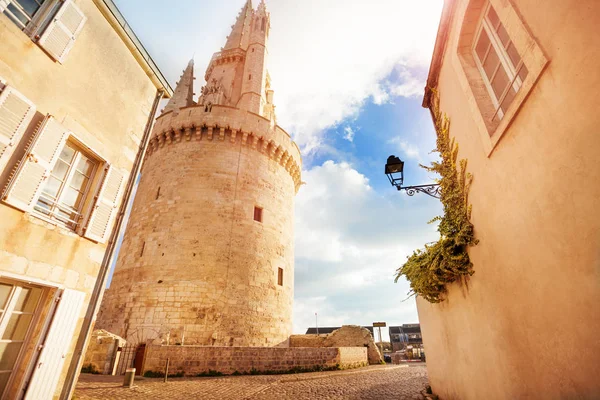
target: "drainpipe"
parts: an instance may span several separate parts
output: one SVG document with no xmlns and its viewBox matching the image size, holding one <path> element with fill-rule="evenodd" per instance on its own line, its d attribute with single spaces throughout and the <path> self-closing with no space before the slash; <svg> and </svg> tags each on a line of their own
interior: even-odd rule
<svg viewBox="0 0 600 400">
<path fill-rule="evenodd" d="M 81 370 L 84 357 L 84 351 L 87 347 L 95 321 L 96 316 L 99 310 L 111 264 L 114 256 L 116 244 L 120 235 L 122 229 L 124 229 L 123 222 L 124 218 L 127 213 L 133 190 L 141 169 L 149 142 L 155 116 L 160 102 L 165 92 L 163 89 L 158 89 L 145 128 L 143 137 L 140 143 L 138 151 L 127 184 L 115 223 L 113 227 L 96 282 L 82 326 L 60 397 L 61 400 L 67 400 L 72 397 L 77 379 Z"/>
</svg>

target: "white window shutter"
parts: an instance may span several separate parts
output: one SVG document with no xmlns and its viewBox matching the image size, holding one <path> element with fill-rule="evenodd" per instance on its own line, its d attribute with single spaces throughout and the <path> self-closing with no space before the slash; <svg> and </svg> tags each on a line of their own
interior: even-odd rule
<svg viewBox="0 0 600 400">
<path fill-rule="evenodd" d="M 20 163 L 17 169 L 11 179 L 2 199 L 5 202 L 24 211 L 31 211 L 36 202 L 45 181 L 49 175 L 64 146 L 70 133 L 52 116 L 47 116 L 40 126 L 35 138 L 27 153 Z"/>
<path fill-rule="evenodd" d="M 1 13 L 7 8 L 11 1 L 12 0 L 0 0 L 0 13 Z"/>
<path fill-rule="evenodd" d="M 39 357 L 32 373 L 32 377 L 25 395 L 25 400 L 50 400 L 54 398 L 54 394 L 65 363 L 67 354 L 74 338 L 75 329 L 81 313 L 81 309 L 85 298 L 85 293 L 78 291 L 65 288 L 56 309 Z"/>
<path fill-rule="evenodd" d="M 126 174 L 122 171 L 112 166 L 109 166 L 98 195 L 94 208 L 86 226 L 84 237 L 102 243 L 106 242 L 111 232 L 112 225 L 119 209 L 121 196 L 125 185 Z"/>
<path fill-rule="evenodd" d="M 2 172 L 20 141 L 25 131 L 35 114 L 36 109 L 35 105 L 12 87 L 6 86 L 0 94 L 0 174 Z"/>
<path fill-rule="evenodd" d="M 72 0 L 65 0 L 51 22 L 45 30 L 38 42 L 38 44 L 42 47 L 58 62 L 63 63 L 72 47 L 77 36 L 86 22 L 87 18 L 79 8 L 74 4 Z"/>
</svg>

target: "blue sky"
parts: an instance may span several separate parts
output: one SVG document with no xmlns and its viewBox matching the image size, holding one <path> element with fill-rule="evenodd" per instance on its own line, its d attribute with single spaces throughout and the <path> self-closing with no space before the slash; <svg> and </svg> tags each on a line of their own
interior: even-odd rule
<svg viewBox="0 0 600 400">
<path fill-rule="evenodd" d="M 414 298 L 403 302 L 410 287 L 405 280 L 394 283 L 394 272 L 413 251 L 438 237 L 435 227 L 426 223 L 441 212 L 440 202 L 424 195 L 409 197 L 392 189 L 383 173 L 384 163 L 391 153 L 405 160 L 406 184 L 428 183 L 435 178 L 417 166 L 434 159 L 435 136 L 428 111 L 420 106 L 443 0 L 271 0 L 267 3 L 272 25 L 268 66 L 273 82 L 278 123 L 291 134 L 302 150 L 304 163 L 302 180 L 306 183 L 296 197 L 296 222 L 294 332 L 301 333 L 314 324 L 317 311 L 320 326 L 337 326 L 343 324 L 369 325 L 375 321 L 386 321 L 389 325 L 416 322 L 418 318 Z M 173 86 L 190 58 L 195 58 L 198 92 L 203 83 L 203 73 L 212 55 L 223 45 L 244 0 L 180 0 L 169 4 L 156 0 L 115 0 L 118 7 Z"/>
</svg>

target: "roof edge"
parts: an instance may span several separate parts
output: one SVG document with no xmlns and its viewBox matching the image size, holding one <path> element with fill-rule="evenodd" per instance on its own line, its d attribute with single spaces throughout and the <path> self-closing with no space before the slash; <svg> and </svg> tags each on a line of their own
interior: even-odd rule
<svg viewBox="0 0 600 400">
<path fill-rule="evenodd" d="M 118 34 L 126 45 L 136 60 L 150 79 L 157 89 L 164 89 L 164 98 L 170 98 L 173 94 L 173 89 L 143 45 L 115 4 L 112 0 L 92 0 L 96 5 L 103 15 Z"/>
<path fill-rule="evenodd" d="M 443 10 L 441 15 L 433 53 L 423 99 L 422 106 L 425 108 L 430 108 L 431 101 L 432 89 L 437 88 L 440 71 L 448 40 L 451 22 L 455 12 L 457 0 L 445 0 Z"/>
</svg>

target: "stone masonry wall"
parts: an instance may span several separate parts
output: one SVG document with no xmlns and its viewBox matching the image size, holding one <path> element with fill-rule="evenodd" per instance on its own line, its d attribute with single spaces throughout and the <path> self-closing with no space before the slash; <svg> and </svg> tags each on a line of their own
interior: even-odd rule
<svg viewBox="0 0 600 400">
<path fill-rule="evenodd" d="M 193 376 L 211 370 L 227 374 L 249 372 L 253 369 L 259 371 L 288 371 L 296 368 L 331 367 L 350 368 L 362 366 L 367 363 L 367 352 L 365 348 L 295 348 L 239 347 L 178 346 L 147 345 L 143 371 L 163 372 L 167 358 L 169 358 L 169 374 L 183 373 L 188 376 Z"/>
<path fill-rule="evenodd" d="M 342 369 L 363 366 L 367 365 L 369 363 L 368 358 L 368 350 L 364 347 L 340 347 L 336 349 L 338 349 L 340 353 L 340 366 Z"/>
<path fill-rule="evenodd" d="M 318 335 L 311 335 L 308 334 L 304 335 L 291 335 L 289 341 L 289 347 L 326 347 L 324 344 L 326 338 L 328 334 Z"/>
<path fill-rule="evenodd" d="M 366 347 L 368 351 L 368 360 L 370 364 L 378 364 L 384 361 L 377 345 L 376 346 L 370 331 L 359 326 L 348 325 L 336 330 L 329 334 L 323 335 L 290 335 L 289 346 L 294 347 Z"/>
<path fill-rule="evenodd" d="M 126 344 L 126 341 L 120 337 L 104 330 L 95 330 L 92 334 L 91 338 L 85 354 L 83 365 L 86 366 L 91 364 L 100 373 L 109 375 L 113 373 L 113 369 L 118 361 L 117 357 L 118 349 Z"/>
</svg>

